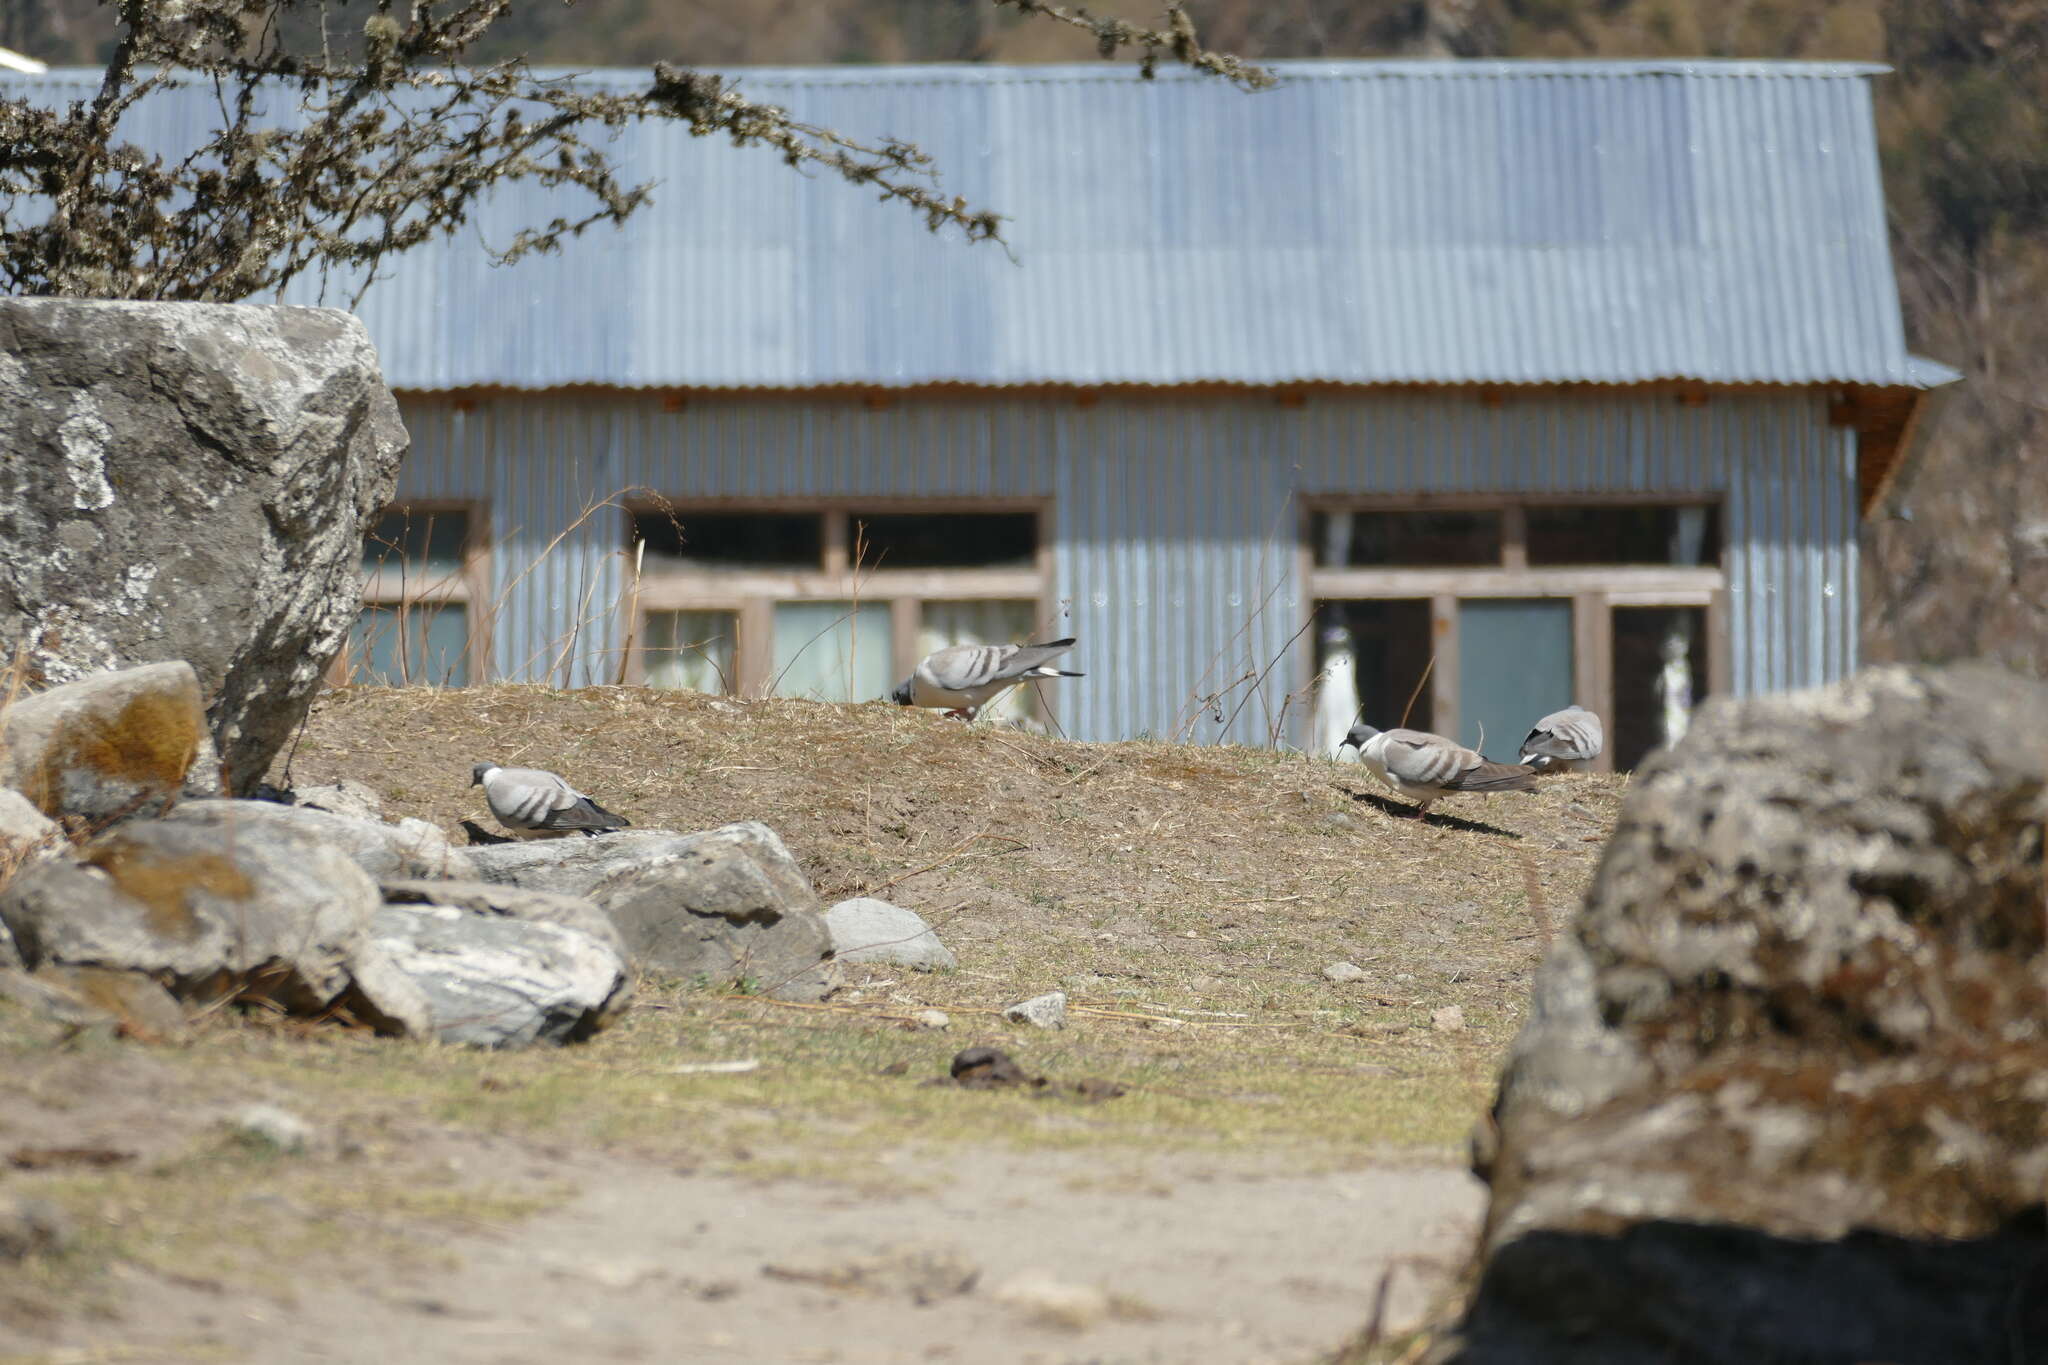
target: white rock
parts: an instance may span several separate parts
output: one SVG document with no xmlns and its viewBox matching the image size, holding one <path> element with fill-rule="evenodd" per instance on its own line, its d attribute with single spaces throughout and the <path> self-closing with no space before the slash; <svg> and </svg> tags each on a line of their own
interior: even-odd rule
<svg viewBox="0 0 2048 1365">
<path fill-rule="evenodd" d="M 922 1027 L 934 1030 L 943 1030 L 950 1026 L 950 1017 L 946 1012 L 935 1009 L 926 1009 L 918 1013 L 915 1018 Z"/>
<path fill-rule="evenodd" d="M 227 1123 L 238 1135 L 255 1142 L 266 1144 L 280 1152 L 299 1153 L 307 1149 L 314 1138 L 314 1129 L 307 1121 L 288 1111 L 273 1105 L 257 1103 L 244 1106 L 229 1116 Z"/>
<path fill-rule="evenodd" d="M 0 787 L 0 860 L 5 860 L 57 838 L 59 827 L 19 792 L 7 787 Z"/>
<path fill-rule="evenodd" d="M 1322 975 L 1329 981 L 1340 984 L 1356 983 L 1365 979 L 1367 975 L 1363 969 L 1348 961 L 1336 961 L 1323 968 Z"/>
<path fill-rule="evenodd" d="M 353 961 L 354 986 L 376 1011 L 393 1020 L 406 1020 L 423 992 L 432 1035 L 444 1042 L 498 1048 L 578 1041 L 602 1026 L 629 985 L 626 964 L 612 948 L 588 934 L 564 925 L 506 919 L 443 906 L 386 905 L 374 914 L 368 939 Z M 409 986 L 397 1000 L 378 997 L 377 982 L 409 977 Z"/>
<path fill-rule="evenodd" d="M 1099 1289 L 1063 1281 L 1045 1269 L 1033 1268 L 1019 1272 L 997 1287 L 991 1296 L 998 1302 L 1024 1313 L 1039 1323 L 1081 1331 L 1100 1322 L 1109 1315 L 1112 1305 L 1107 1295 Z"/>
<path fill-rule="evenodd" d="M 958 966 L 956 956 L 942 944 L 925 921 L 914 912 L 884 900 L 862 897 L 840 901 L 824 913 L 836 957 L 843 962 L 881 962 L 923 970 L 953 970 Z"/>
<path fill-rule="evenodd" d="M 1462 1006 L 1452 1005 L 1437 1009 L 1431 1013 L 1431 1025 L 1438 1031 L 1449 1033 L 1463 1032 L 1467 1026 Z"/>
<path fill-rule="evenodd" d="M 1065 992 L 1057 990 L 1005 1007 L 1004 1018 L 1012 1023 L 1026 1023 L 1045 1029 L 1063 1028 L 1065 1022 L 1067 998 Z"/>
<path fill-rule="evenodd" d="M 366 784 L 353 779 L 342 779 L 334 783 L 293 789 L 290 804 L 363 820 L 382 821 L 384 817 L 382 796 Z"/>
</svg>

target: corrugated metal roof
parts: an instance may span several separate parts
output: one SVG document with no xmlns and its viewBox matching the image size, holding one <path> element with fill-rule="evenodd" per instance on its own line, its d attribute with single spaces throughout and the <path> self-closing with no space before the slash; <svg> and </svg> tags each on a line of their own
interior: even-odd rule
<svg viewBox="0 0 2048 1365">
<path fill-rule="evenodd" d="M 912 138 L 938 159 L 947 190 L 1004 213 L 1013 254 L 928 233 L 914 214 L 827 175 L 794 175 L 775 155 L 649 123 L 621 130 L 610 151 L 629 174 L 658 181 L 654 203 L 621 230 L 597 229 L 558 255 L 495 271 L 476 247 L 563 211 L 536 188 L 501 192 L 464 236 L 401 257 L 360 307 L 395 388 L 567 386 L 750 387 L 1241 383 L 1846 382 L 1924 387 L 1943 376 L 1906 352 L 1879 178 L 1867 64 L 1755 62 L 1397 62 L 1278 62 L 1279 87 L 1252 95 L 1178 70 L 1147 83 L 1126 66 L 746 68 L 732 73 L 745 93 L 852 136 Z M 143 142 L 189 135 L 211 94 L 194 90 L 147 102 L 122 132 Z M 0 80 L 73 98 L 87 72 Z M 579 77 L 608 87 L 640 86 L 644 72 L 599 71 Z"/>
</svg>

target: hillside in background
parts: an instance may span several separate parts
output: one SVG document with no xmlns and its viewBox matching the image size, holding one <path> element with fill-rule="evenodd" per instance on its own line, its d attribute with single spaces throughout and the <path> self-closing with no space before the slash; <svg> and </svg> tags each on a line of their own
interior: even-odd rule
<svg viewBox="0 0 2048 1365">
<path fill-rule="evenodd" d="M 2028 305 L 2048 276 L 2048 5 L 2018 0 L 1782 0 L 1728 4 L 1683 0 L 1190 0 L 1188 7 L 1209 44 L 1250 57 L 1729 57 L 1877 60 L 1895 69 L 1876 84 L 1895 245 L 1911 345 L 1968 373 L 1944 407 L 1916 477 L 1864 531 L 1867 657 L 1943 660 L 1987 654 L 2037 676 L 2048 676 L 2048 464 L 2037 458 L 2048 437 L 2048 314 Z M 524 54 L 543 64 L 642 65 L 663 59 L 706 65 L 842 62 L 1088 60 L 1084 36 L 982 0 L 589 0 L 573 6 L 523 1 L 474 50 L 480 60 Z M 54 63 L 100 61 L 111 48 L 104 7 L 85 0 L 0 0 L 0 43 Z M 1134 19 L 1156 17 L 1156 5 L 1120 0 L 1094 8 Z M 844 130 L 918 138 L 919 128 Z"/>
</svg>

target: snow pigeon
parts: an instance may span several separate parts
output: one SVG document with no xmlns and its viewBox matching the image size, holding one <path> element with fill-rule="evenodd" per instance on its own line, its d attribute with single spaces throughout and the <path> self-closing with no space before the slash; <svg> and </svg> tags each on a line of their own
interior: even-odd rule
<svg viewBox="0 0 2048 1365">
<path fill-rule="evenodd" d="M 1531 790 L 1536 770 L 1521 764 L 1504 764 L 1486 760 L 1480 753 L 1439 735 L 1402 728 L 1384 731 L 1362 724 L 1352 727 L 1343 743 L 1358 748 L 1362 763 L 1396 793 L 1419 802 L 1416 819 L 1424 818 L 1430 806 L 1447 793 Z"/>
<path fill-rule="evenodd" d="M 547 838 L 578 832 L 594 835 L 629 826 L 631 821 L 604 809 L 556 774 L 542 770 L 522 768 L 507 769 L 486 761 L 473 766 L 472 786 L 482 784 L 491 813 L 501 826 L 517 838 Z"/>
<path fill-rule="evenodd" d="M 1596 714 L 1575 705 L 1543 717 L 1529 732 L 1520 747 L 1520 761 L 1542 772 L 1569 764 L 1582 764 L 1598 756 L 1603 750 L 1604 736 L 1602 723 Z"/>
<path fill-rule="evenodd" d="M 979 708 L 1004 691 L 1030 678 L 1081 677 L 1085 674 L 1050 667 L 1048 661 L 1072 647 L 1077 640 L 1068 638 L 1046 642 L 1018 645 L 954 645 L 932 652 L 889 695 L 899 705 L 946 709 L 947 715 L 971 721 Z"/>
</svg>

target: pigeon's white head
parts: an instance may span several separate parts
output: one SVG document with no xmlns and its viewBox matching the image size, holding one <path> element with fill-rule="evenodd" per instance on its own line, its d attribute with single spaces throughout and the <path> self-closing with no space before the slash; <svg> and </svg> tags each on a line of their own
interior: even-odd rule
<svg viewBox="0 0 2048 1365">
<path fill-rule="evenodd" d="M 1353 726 L 1338 747 L 1354 746 L 1362 750 L 1367 742 L 1381 733 L 1378 729 L 1361 723 Z"/>
<path fill-rule="evenodd" d="M 480 785 L 486 778 L 490 772 L 496 770 L 498 765 L 488 762 L 479 762 L 473 766 L 471 786 Z"/>
</svg>

